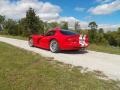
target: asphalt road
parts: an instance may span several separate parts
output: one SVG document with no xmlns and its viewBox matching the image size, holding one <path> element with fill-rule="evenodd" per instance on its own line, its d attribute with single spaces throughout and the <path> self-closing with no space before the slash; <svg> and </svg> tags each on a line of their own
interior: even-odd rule
<svg viewBox="0 0 120 90">
<path fill-rule="evenodd" d="M 23 40 L 14 39 L 2 37 L 0 37 L 0 41 L 5 42 L 12 45 L 25 49 L 31 51 L 33 51 L 42 55 L 43 56 L 50 57 L 54 57 L 54 59 L 67 64 L 71 64 L 75 66 L 81 66 L 85 68 L 88 68 L 90 70 L 97 70 L 101 71 L 111 79 L 119 79 L 120 81 L 120 55 L 110 54 L 98 52 L 93 51 L 81 52 L 73 52 L 71 51 L 67 52 L 55 53 L 51 53 L 50 51 L 34 47 L 29 47 L 28 42 Z"/>
</svg>

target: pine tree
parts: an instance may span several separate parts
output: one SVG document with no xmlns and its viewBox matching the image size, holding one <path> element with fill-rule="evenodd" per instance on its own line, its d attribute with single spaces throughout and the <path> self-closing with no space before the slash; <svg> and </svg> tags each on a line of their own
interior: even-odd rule
<svg viewBox="0 0 120 90">
<path fill-rule="evenodd" d="M 27 31 L 24 31 L 25 36 L 27 36 L 32 34 L 43 33 L 44 31 L 44 24 L 43 23 L 37 15 L 36 17 L 36 14 L 34 10 L 35 9 L 29 8 L 30 9 L 26 12 L 25 25 Z"/>
<path fill-rule="evenodd" d="M 93 43 L 94 43 L 97 36 L 96 37 L 97 31 L 98 24 L 97 26 L 96 22 L 92 21 L 94 22 L 90 22 L 88 26 L 89 27 L 92 29 L 89 31 L 90 42 Z"/>
</svg>

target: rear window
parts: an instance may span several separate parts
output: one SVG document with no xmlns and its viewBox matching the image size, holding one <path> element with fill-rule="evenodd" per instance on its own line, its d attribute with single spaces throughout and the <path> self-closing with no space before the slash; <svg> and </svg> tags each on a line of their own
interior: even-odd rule
<svg viewBox="0 0 120 90">
<path fill-rule="evenodd" d="M 76 33 L 68 30 L 61 30 L 60 32 L 65 35 L 76 35 Z"/>
</svg>

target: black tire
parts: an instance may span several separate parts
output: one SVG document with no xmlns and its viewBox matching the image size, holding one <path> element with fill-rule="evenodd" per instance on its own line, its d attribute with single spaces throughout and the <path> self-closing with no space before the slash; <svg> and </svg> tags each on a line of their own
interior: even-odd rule
<svg viewBox="0 0 120 90">
<path fill-rule="evenodd" d="M 30 47 L 34 47 L 33 43 L 33 39 L 31 37 L 28 42 L 28 43 Z"/>
<path fill-rule="evenodd" d="M 86 48 L 82 48 L 78 51 L 82 51 L 82 52 L 86 51 Z"/>
<path fill-rule="evenodd" d="M 51 40 L 50 45 L 50 51 L 54 53 L 58 53 L 60 50 L 59 49 L 59 45 L 57 41 L 55 40 Z"/>
</svg>

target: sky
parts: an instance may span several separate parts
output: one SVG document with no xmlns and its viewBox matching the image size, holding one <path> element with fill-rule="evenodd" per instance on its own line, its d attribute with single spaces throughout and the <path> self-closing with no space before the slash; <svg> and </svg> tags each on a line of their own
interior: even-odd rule
<svg viewBox="0 0 120 90">
<path fill-rule="evenodd" d="M 67 21 L 68 22 L 70 27 L 74 27 L 74 23 L 77 21 L 80 22 L 81 28 L 88 28 L 88 23 L 92 21 L 95 21 L 98 25 L 100 29 L 101 27 L 107 30 L 114 30 L 120 27 L 120 0 L 0 0 L 0 13 L 1 15 L 5 15 L 8 18 L 19 19 L 25 17 L 26 10 L 30 7 L 34 8 L 37 15 L 44 21 L 52 22 L 55 21 L 59 22 L 63 21 Z"/>
</svg>

